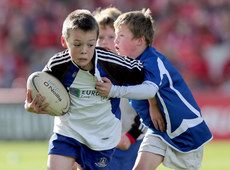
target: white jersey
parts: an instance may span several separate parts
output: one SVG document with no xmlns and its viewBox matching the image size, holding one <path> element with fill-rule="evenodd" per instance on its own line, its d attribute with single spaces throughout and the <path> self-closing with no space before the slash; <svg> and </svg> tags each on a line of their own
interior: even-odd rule
<svg viewBox="0 0 230 170">
<path fill-rule="evenodd" d="M 91 72 L 80 69 L 74 62 L 70 56 L 68 50 L 59 53 L 50 59 L 43 71 L 50 73 L 58 78 L 64 85 L 69 93 L 71 101 L 69 112 L 63 116 L 55 117 L 54 132 L 65 136 L 73 138 L 85 145 L 94 150 L 107 150 L 116 147 L 120 140 L 121 132 L 120 112 L 119 105 L 119 99 L 110 99 L 101 97 L 95 88 L 96 81 L 101 80 L 101 77 L 109 77 L 116 84 L 127 83 L 132 84 L 141 83 L 143 79 L 142 68 L 142 64 L 136 61 L 130 63 L 131 59 L 127 59 L 120 57 L 101 48 L 96 48 L 94 58 L 95 67 Z M 124 76 L 121 76 L 122 72 Z M 119 59 L 112 59 L 117 58 Z"/>
</svg>

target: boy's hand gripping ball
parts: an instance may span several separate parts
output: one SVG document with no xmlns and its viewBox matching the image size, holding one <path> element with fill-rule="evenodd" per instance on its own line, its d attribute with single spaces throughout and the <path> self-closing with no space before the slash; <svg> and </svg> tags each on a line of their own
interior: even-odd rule
<svg viewBox="0 0 230 170">
<path fill-rule="evenodd" d="M 49 110 L 52 112 L 48 115 L 56 116 L 60 116 L 63 115 L 68 112 L 70 105 L 70 99 L 69 95 L 67 91 L 61 82 L 55 77 L 45 72 L 34 72 L 28 77 L 27 84 L 27 89 L 31 89 L 31 94 L 33 99 L 38 92 L 41 96 L 45 96 L 46 98 L 44 102 L 42 103 L 44 104 L 48 102 L 49 106 L 44 110 Z"/>
</svg>

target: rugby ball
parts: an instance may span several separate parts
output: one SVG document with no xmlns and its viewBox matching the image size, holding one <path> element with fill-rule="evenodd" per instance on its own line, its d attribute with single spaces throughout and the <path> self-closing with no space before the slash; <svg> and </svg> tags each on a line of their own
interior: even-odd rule
<svg viewBox="0 0 230 170">
<path fill-rule="evenodd" d="M 28 77 L 27 82 L 27 89 L 30 89 L 32 98 L 34 98 L 38 92 L 41 96 L 45 96 L 46 98 L 44 102 L 42 103 L 44 104 L 48 102 L 49 106 L 44 110 L 49 110 L 52 112 L 48 114 L 54 116 L 59 116 L 63 115 L 68 112 L 70 105 L 70 98 L 68 93 L 66 89 L 62 83 L 55 77 L 45 72 L 34 72 Z"/>
</svg>

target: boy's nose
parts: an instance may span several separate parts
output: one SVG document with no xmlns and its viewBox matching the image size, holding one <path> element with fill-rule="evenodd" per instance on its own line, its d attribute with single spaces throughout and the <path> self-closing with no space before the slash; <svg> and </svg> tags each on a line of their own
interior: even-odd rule
<svg viewBox="0 0 230 170">
<path fill-rule="evenodd" d="M 87 52 L 87 46 L 83 46 L 82 48 L 82 52 L 85 52 L 83 53 Z"/>
<path fill-rule="evenodd" d="M 102 42 L 103 45 L 107 45 L 108 41 L 109 40 L 104 39 Z"/>
</svg>

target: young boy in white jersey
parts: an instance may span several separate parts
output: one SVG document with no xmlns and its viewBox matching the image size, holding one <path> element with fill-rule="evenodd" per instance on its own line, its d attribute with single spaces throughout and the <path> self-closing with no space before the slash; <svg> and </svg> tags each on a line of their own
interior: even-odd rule
<svg viewBox="0 0 230 170">
<path fill-rule="evenodd" d="M 43 70 L 44 71 L 58 78 L 66 88 L 70 96 L 71 102 L 69 111 L 64 116 L 55 116 L 54 127 L 54 134 L 50 140 L 49 149 L 49 153 L 47 165 L 47 169 L 52 170 L 70 170 L 76 161 L 80 165 L 79 168 L 94 170 L 99 170 L 106 169 L 110 161 L 116 147 L 120 140 L 121 132 L 120 112 L 119 105 L 119 99 L 102 98 L 95 89 L 96 81 L 101 81 L 101 77 L 108 77 L 115 85 L 130 84 L 139 84 L 143 81 L 144 73 L 141 62 L 128 58 L 124 58 L 99 47 L 95 47 L 99 33 L 99 28 L 95 19 L 88 10 L 75 10 L 67 16 L 63 24 L 62 35 L 62 46 L 68 49 L 53 56 L 49 61 Z M 30 112 L 41 114 L 47 114 L 50 112 L 43 110 L 49 105 L 47 103 L 43 105 L 45 98 L 38 94 L 32 100 L 30 89 L 28 89 L 25 104 L 25 109 Z"/>
<path fill-rule="evenodd" d="M 151 95 L 145 98 L 153 97 L 156 95 L 159 106 L 164 115 L 166 122 L 166 132 L 157 131 L 154 127 L 150 117 L 154 114 L 148 107 L 149 104 L 147 100 L 131 100 L 132 105 L 142 118 L 144 123 L 151 129 L 145 136 L 139 150 L 138 156 L 134 168 L 136 170 L 147 170 L 156 169 L 162 162 L 167 167 L 175 169 L 193 170 L 200 169 L 203 155 L 203 145 L 212 139 L 212 135 L 201 115 L 199 106 L 198 106 L 185 82 L 179 73 L 166 58 L 153 47 L 152 46 L 154 32 L 152 19 L 150 10 L 143 9 L 142 11 L 136 11 L 125 13 L 119 16 L 114 25 L 116 34 L 115 45 L 119 55 L 126 55 L 139 60 L 143 63 L 145 70 L 145 80 L 142 85 L 123 87 L 125 86 L 112 86 L 108 79 L 103 79 L 105 83 L 97 82 L 97 88 L 102 96 L 115 97 L 123 97 L 137 99 L 142 99 L 146 94 L 146 88 Z M 149 86 L 152 86 L 152 90 L 149 91 Z"/>
<path fill-rule="evenodd" d="M 136 112 L 131 106 L 128 101 L 128 99 L 122 98 L 120 103 L 121 113 L 122 129 L 122 133 L 121 140 L 117 146 L 117 148 L 114 153 L 110 164 L 107 170 L 132 170 L 136 159 L 138 150 L 144 136 L 143 132 L 145 132 L 143 128 L 147 129 L 147 127 L 142 124 L 139 116 Z M 99 25 L 100 32 L 99 37 L 97 41 L 97 46 L 103 47 L 107 49 L 112 52 L 116 53 L 115 45 L 114 44 L 115 34 L 114 25 L 113 27 L 114 22 L 121 13 L 121 11 L 114 7 L 109 7 L 104 9 L 98 8 L 93 14 Z"/>
</svg>

